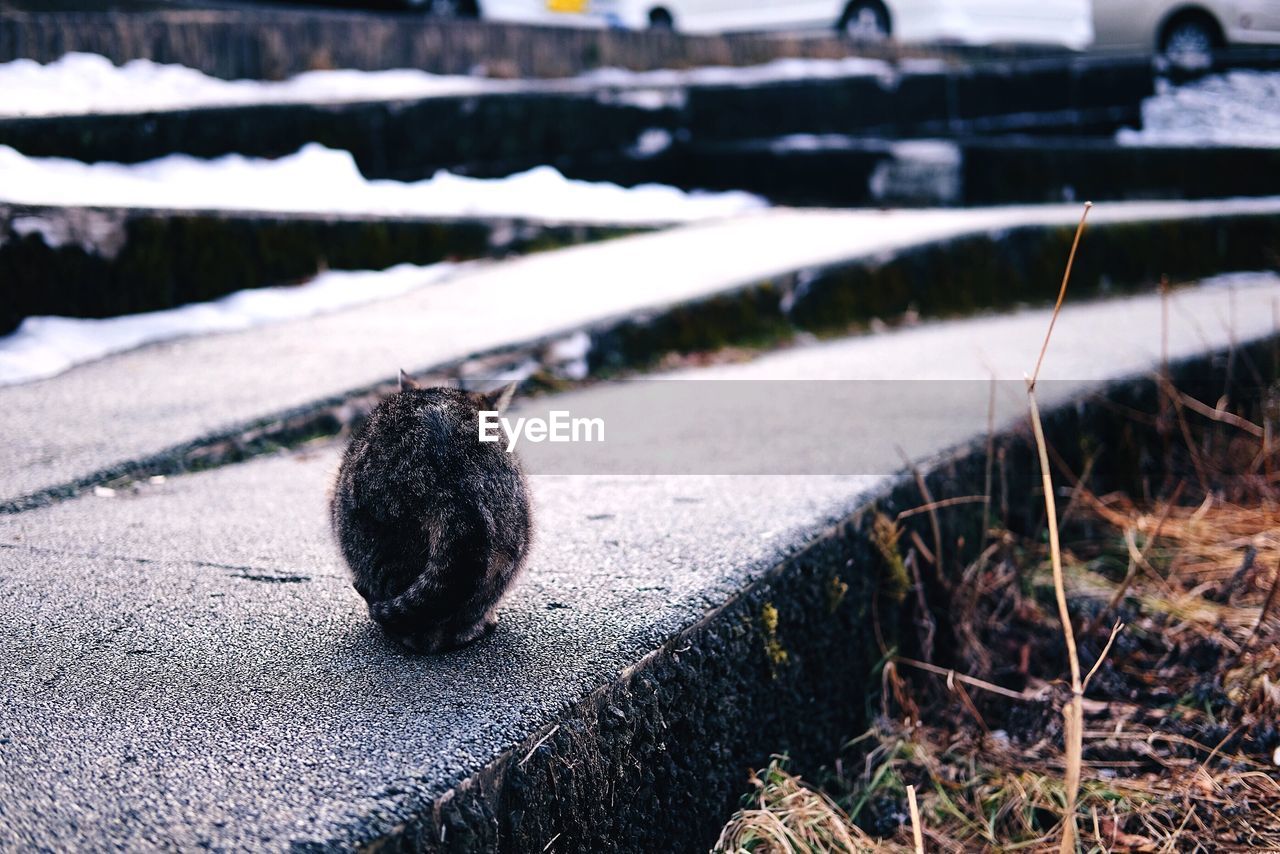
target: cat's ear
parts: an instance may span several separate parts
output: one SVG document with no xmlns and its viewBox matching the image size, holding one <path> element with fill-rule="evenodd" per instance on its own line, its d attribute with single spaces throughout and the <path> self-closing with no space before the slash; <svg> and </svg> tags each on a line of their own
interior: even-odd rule
<svg viewBox="0 0 1280 854">
<path fill-rule="evenodd" d="M 399 390 L 414 389 L 420 388 L 417 382 L 402 369 L 399 369 Z"/>
<path fill-rule="evenodd" d="M 479 394 L 481 401 L 481 407 L 483 411 L 494 411 L 501 413 L 505 411 L 512 399 L 518 383 L 512 382 L 502 387 L 488 392 Z"/>
</svg>

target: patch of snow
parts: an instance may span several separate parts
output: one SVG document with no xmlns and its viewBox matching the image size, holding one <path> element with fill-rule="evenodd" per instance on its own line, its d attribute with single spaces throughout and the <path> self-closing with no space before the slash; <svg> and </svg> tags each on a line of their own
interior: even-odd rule
<svg viewBox="0 0 1280 854">
<path fill-rule="evenodd" d="M 898 61 L 897 66 L 899 70 L 905 73 L 920 74 L 934 74 L 947 72 L 953 69 L 953 65 L 945 60 L 937 58 L 920 58 L 904 57 Z"/>
<path fill-rule="evenodd" d="M 671 87 L 669 88 L 624 88 L 600 90 L 597 94 L 597 100 L 604 104 L 615 106 L 626 106 L 653 112 L 664 110 L 676 110 L 683 109 L 687 102 L 687 91 L 681 88 Z"/>
<path fill-rule="evenodd" d="M 893 142 L 890 149 L 894 157 L 901 160 L 957 167 L 961 164 L 963 158 L 959 145 L 948 140 L 914 139 Z"/>
<path fill-rule="evenodd" d="M 552 167 L 544 166 L 501 179 L 477 179 L 443 171 L 418 183 L 365 179 L 350 152 L 328 149 L 313 142 L 292 155 L 273 160 L 228 155 L 208 161 L 177 154 L 139 164 L 86 163 L 62 158 L 30 158 L 7 146 L 0 146 L 0 200 L 35 205 L 337 213 L 448 217 L 473 216 L 619 224 L 673 223 L 728 216 L 767 205 L 761 198 L 742 192 L 700 193 L 657 184 L 625 188 L 610 183 L 568 180 Z"/>
<path fill-rule="evenodd" d="M 781 153 L 794 152 L 810 152 L 840 150 L 845 150 L 864 146 L 865 142 L 844 134 L 810 134 L 798 133 L 775 138 L 769 144 L 770 150 Z"/>
<path fill-rule="evenodd" d="M 521 383 L 539 371 L 543 366 L 535 359 L 526 359 L 518 364 L 505 370 L 496 373 L 489 379 L 495 387 L 514 382 Z"/>
<path fill-rule="evenodd" d="M 184 66 L 137 59 L 118 66 L 100 55 L 73 52 L 44 65 L 25 58 L 0 64 L 0 116 L 32 116 L 138 112 L 274 103 L 331 103 L 406 99 L 545 89 L 584 91 L 610 87 L 635 91 L 615 93 L 614 99 L 651 109 L 678 105 L 681 94 L 671 89 L 696 85 L 750 85 L 791 80 L 873 75 L 889 82 L 898 75 L 887 62 L 854 57 L 839 59 L 783 59 L 747 67 L 718 66 L 638 72 L 615 68 L 596 69 L 573 78 L 539 81 L 505 81 L 476 76 L 435 74 L 415 69 L 396 69 L 379 71 L 323 70 L 306 72 L 283 81 L 224 80 Z"/>
<path fill-rule="evenodd" d="M 468 76 L 439 75 L 411 69 L 376 71 L 332 70 L 306 72 L 284 81 L 224 80 L 184 66 L 137 59 L 118 66 L 100 55 L 73 52 L 45 65 L 24 58 L 0 64 L 0 116 L 31 116 L 118 112 L 136 112 L 201 107 L 280 103 L 312 103 L 417 98 L 514 89 L 518 85 Z"/>
<path fill-rule="evenodd" d="M 590 336 L 586 332 L 578 331 L 564 338 L 553 342 L 548 349 L 547 360 L 555 364 L 578 360 L 586 357 L 590 350 L 591 344 Z"/>
<path fill-rule="evenodd" d="M 799 152 L 846 151 L 854 150 L 884 152 L 901 159 L 924 160 L 959 163 L 961 156 L 960 150 L 955 144 L 945 140 L 917 140 L 887 141 L 855 135 L 834 133 L 814 134 L 799 133 L 776 137 L 769 141 L 769 149 L 778 153 Z"/>
<path fill-rule="evenodd" d="M 890 144 L 891 157 L 878 162 L 869 180 L 870 193 L 881 203 L 908 201 L 917 204 L 949 205 L 959 202 L 962 179 L 962 154 L 957 144 L 944 140 L 905 140 Z"/>
<path fill-rule="evenodd" d="M 0 386 L 54 376 L 82 363 L 148 344 L 192 335 L 234 331 L 336 311 L 359 304 L 393 297 L 444 279 L 459 269 L 459 265 L 443 263 L 427 266 L 403 264 L 381 271 L 326 271 L 303 285 L 243 290 L 210 302 L 190 304 L 167 310 L 102 319 L 90 319 L 47 316 L 27 317 L 15 332 L 0 339 Z"/>
<path fill-rule="evenodd" d="M 1280 72 L 1234 71 L 1226 74 L 1210 76 L 1182 86 L 1173 86 L 1161 80 L 1156 95 L 1145 100 L 1142 105 L 1142 130 L 1120 129 L 1116 138 L 1122 144 L 1138 146 L 1209 146 L 1280 147 Z"/>
<path fill-rule="evenodd" d="M 578 82 L 601 86 L 679 86 L 702 85 L 749 85 L 810 79 L 827 79 L 860 76 L 873 76 L 885 79 L 896 79 L 897 73 L 890 64 L 884 61 L 859 57 L 847 57 L 838 59 L 786 58 L 752 66 L 710 66 L 688 69 L 664 69 L 649 71 L 634 71 L 611 67 L 602 68 L 583 73 L 574 79 Z"/>
<path fill-rule="evenodd" d="M 585 331 L 579 331 L 554 342 L 547 348 L 543 358 L 544 363 L 562 376 L 572 380 L 584 380 L 589 372 L 588 356 L 591 348 L 591 337 Z"/>
<path fill-rule="evenodd" d="M 673 141 L 670 131 L 658 128 L 652 128 L 644 131 L 640 134 L 631 150 L 632 155 L 639 157 L 650 157 L 658 155 L 670 148 Z"/>
<path fill-rule="evenodd" d="M 11 233 L 19 238 L 37 234 L 47 247 L 56 249 L 64 246 L 73 245 L 105 258 L 114 258 L 127 241 L 126 218 L 121 212 L 89 209 L 65 209 L 40 215 L 16 215 L 10 222 Z"/>
<path fill-rule="evenodd" d="M 65 220 L 56 220 L 35 216 L 18 216 L 11 219 L 10 226 L 13 234 L 20 238 L 32 235 L 38 235 L 46 246 L 55 249 L 74 242 L 69 229 Z"/>
<path fill-rule="evenodd" d="M 1199 280 L 1198 285 L 1202 287 L 1223 287 L 1227 288 L 1260 285 L 1280 286 L 1280 273 L 1268 270 L 1260 271 L 1246 271 L 1217 274 Z"/>
</svg>

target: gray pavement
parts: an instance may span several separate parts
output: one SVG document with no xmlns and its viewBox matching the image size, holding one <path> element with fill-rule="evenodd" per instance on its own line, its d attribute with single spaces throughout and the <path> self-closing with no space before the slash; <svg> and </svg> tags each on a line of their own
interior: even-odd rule
<svg viewBox="0 0 1280 854">
<path fill-rule="evenodd" d="M 497 633 L 460 653 L 429 659 L 409 659 L 384 642 L 371 625 L 328 544 L 323 505 L 327 474 L 337 456 L 331 449 L 312 458 L 280 457 L 145 487 L 136 495 L 78 501 L 12 518 L 0 536 L 0 608 L 10 625 L 0 642 L 4 686 L 0 695 L 0 848 L 213 847 L 278 851 L 297 841 L 352 842 L 373 838 L 556 716 L 557 712 L 729 596 L 744 578 L 767 568 L 823 521 L 846 509 L 863 484 L 857 478 L 763 479 L 727 484 L 718 478 L 644 479 L 553 478 L 537 481 L 538 555 L 534 568 L 506 607 Z"/>
<path fill-rule="evenodd" d="M 447 282 L 428 286 L 405 296 L 338 313 L 241 332 L 162 343 L 93 362 L 47 380 L 0 389 L 0 504 L 67 484 L 298 407 L 391 379 L 399 368 L 417 370 L 511 344 L 568 333 L 597 322 L 693 300 L 786 273 L 857 258 L 874 257 L 935 240 L 1026 225 L 1075 223 L 1081 213 L 1078 204 L 959 210 L 885 211 L 814 211 L 780 210 L 550 252 L 501 263 L 472 266 Z M 1108 203 L 1091 216 L 1098 223 L 1280 211 L 1280 198 L 1218 202 Z"/>
<path fill-rule="evenodd" d="M 408 818 L 464 778 L 553 722 L 563 710 L 726 600 L 850 511 L 888 475 L 727 476 L 541 475 L 533 478 L 538 537 L 527 575 L 501 609 L 498 631 L 466 650 L 434 658 L 409 658 L 384 642 L 368 622 L 330 543 L 324 520 L 325 493 L 340 450 L 330 442 L 209 472 L 138 484 L 109 497 L 90 495 L 0 520 L 0 788 L 0 848 L 214 848 L 280 850 L 299 842 L 348 844 L 371 840 Z M 1048 321 L 1048 312 L 1033 311 L 797 348 L 743 364 L 689 372 L 688 379 L 842 378 L 982 380 L 1019 377 L 1031 367 Z M 1153 368 L 1160 356 L 1160 300 L 1148 297 L 1067 307 L 1045 364 L 1059 400 L 1099 382 Z M 1278 291 L 1274 276 L 1175 294 L 1170 311 L 1171 356 L 1187 355 L 1272 333 Z M 853 412 L 840 424 L 815 423 L 805 444 L 873 440 L 892 470 L 898 443 L 919 459 L 983 434 L 988 416 L 982 406 L 921 418 L 928 398 L 903 396 L 905 409 Z M 759 441 L 760 432 L 732 434 L 691 424 L 681 436 L 692 460 L 720 453 L 726 443 Z M 607 385 L 558 399 L 585 413 L 617 391 Z M 636 443 L 664 441 L 665 426 L 655 423 L 629 434 Z"/>
</svg>

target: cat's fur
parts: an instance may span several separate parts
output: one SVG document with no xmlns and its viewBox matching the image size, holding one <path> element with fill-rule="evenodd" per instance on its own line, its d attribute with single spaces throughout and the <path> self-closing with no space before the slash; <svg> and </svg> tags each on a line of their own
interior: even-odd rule
<svg viewBox="0 0 1280 854">
<path fill-rule="evenodd" d="M 415 652 L 436 652 L 463 646 L 496 627 L 495 607 L 521 570 L 531 542 L 532 521 L 526 481 L 517 457 L 505 451 L 505 442 L 481 443 L 478 439 L 478 411 L 503 411 L 510 399 L 515 384 L 485 395 L 448 388 L 419 388 L 401 374 L 401 390 L 382 400 L 352 439 L 344 455 L 331 502 L 331 521 L 340 549 L 352 573 L 355 588 L 367 601 L 371 617 L 391 636 Z"/>
</svg>

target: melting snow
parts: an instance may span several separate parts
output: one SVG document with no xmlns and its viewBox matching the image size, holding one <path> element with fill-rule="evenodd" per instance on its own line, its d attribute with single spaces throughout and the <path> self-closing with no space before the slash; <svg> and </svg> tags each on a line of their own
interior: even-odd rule
<svg viewBox="0 0 1280 854">
<path fill-rule="evenodd" d="M 100 55 L 73 52 L 45 65 L 25 58 L 0 64 L 0 116 L 29 116 L 135 112 L 270 103 L 323 103 L 407 99 L 535 89 L 590 90 L 601 87 L 669 87 L 693 85 L 742 85 L 784 80 L 865 75 L 892 76 L 894 72 L 886 62 L 859 58 L 831 59 L 784 59 L 749 67 L 714 67 L 636 72 L 613 68 L 599 69 L 568 80 L 510 81 L 455 75 L 440 75 L 410 68 L 377 71 L 327 70 L 305 72 L 284 81 L 224 80 L 185 66 L 137 59 L 118 66 Z M 903 69 L 934 70 L 928 60 L 906 62 Z"/>
<path fill-rule="evenodd" d="M 0 386 L 53 376 L 82 363 L 148 344 L 192 335 L 232 331 L 340 310 L 357 304 L 393 297 L 446 278 L 458 269 L 458 265 L 443 263 L 429 266 L 401 265 L 382 271 L 326 271 L 303 285 L 244 290 L 210 302 L 190 304 L 167 310 L 102 319 L 89 319 L 43 316 L 26 318 L 16 332 L 0 339 Z"/>
<path fill-rule="evenodd" d="M 463 94 L 514 88 L 512 84 L 472 77 L 439 75 L 411 69 L 376 71 L 330 70 L 306 72 L 284 81 L 224 80 L 184 66 L 137 59 L 118 66 L 100 55 L 73 52 L 45 65 L 24 58 L 0 64 L 0 115 L 58 115 L 103 112 L 130 112 L 247 104 L 333 102 L 385 99 L 401 99 Z"/>
<path fill-rule="evenodd" d="M 1221 75 L 1210 76 L 1186 85 L 1176 87 L 1163 80 L 1156 96 L 1146 99 L 1142 106 L 1142 130 L 1121 129 L 1117 137 L 1122 144 L 1140 145 L 1280 147 L 1280 72 L 1236 71 Z"/>
<path fill-rule="evenodd" d="M 548 165 L 497 180 L 465 177 L 441 171 L 431 178 L 416 182 L 365 179 L 350 153 L 310 143 L 294 154 L 274 160 L 228 155 L 208 161 L 178 154 L 139 164 L 86 163 L 62 158 L 30 158 L 7 146 L 0 146 L 0 200 L 35 205 L 53 205 L 365 214 L 445 217 L 480 216 L 620 224 L 670 223 L 722 217 L 765 206 L 764 200 L 743 192 L 699 193 L 656 184 L 625 188 L 613 184 L 570 180 Z"/>
</svg>

